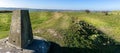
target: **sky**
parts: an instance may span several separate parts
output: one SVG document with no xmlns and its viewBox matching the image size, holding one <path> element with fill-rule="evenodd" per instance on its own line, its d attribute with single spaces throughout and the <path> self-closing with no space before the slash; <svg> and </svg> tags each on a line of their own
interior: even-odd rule
<svg viewBox="0 0 120 53">
<path fill-rule="evenodd" d="M 44 9 L 61 9 L 76 10 L 86 10 L 84 9 L 93 10 L 120 10 L 120 0 L 0 0 L 0 7 L 8 7 L 15 8 L 13 7 L 18 8 L 29 8 Z"/>
</svg>

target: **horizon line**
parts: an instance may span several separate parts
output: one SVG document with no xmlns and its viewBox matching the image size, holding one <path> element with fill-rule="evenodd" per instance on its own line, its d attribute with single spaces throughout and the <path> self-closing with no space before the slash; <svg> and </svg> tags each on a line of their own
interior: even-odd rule
<svg viewBox="0 0 120 53">
<path fill-rule="evenodd" d="M 120 11 L 120 9 L 116 9 L 108 10 L 104 10 L 92 9 L 61 9 L 57 8 L 59 9 L 55 8 L 36 8 L 24 7 L 0 7 L 0 9 L 3 8 L 7 8 L 5 9 L 10 8 L 16 9 L 14 8 L 18 9 L 16 8 L 27 9 L 41 9 L 54 10 L 84 10 L 97 11 Z"/>
</svg>

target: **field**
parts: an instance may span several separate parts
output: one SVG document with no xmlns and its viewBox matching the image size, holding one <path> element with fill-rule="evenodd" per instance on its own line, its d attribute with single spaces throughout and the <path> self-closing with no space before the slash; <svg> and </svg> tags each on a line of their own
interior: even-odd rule
<svg viewBox="0 0 120 53">
<path fill-rule="evenodd" d="M 87 52 L 92 53 L 106 53 L 110 52 L 111 53 L 116 52 L 120 52 L 118 49 L 120 46 L 118 46 L 120 41 L 120 25 L 119 21 L 120 19 L 119 15 L 110 14 L 106 15 L 104 14 L 106 13 L 98 12 L 89 12 L 91 13 L 82 12 L 64 11 L 58 11 L 54 12 L 50 11 L 42 11 L 38 12 L 30 12 L 30 15 L 32 26 L 33 31 L 34 35 L 42 37 L 46 39 L 52 43 L 53 43 L 53 46 L 58 47 L 61 47 L 63 51 L 68 52 L 69 49 L 69 53 L 71 52 L 72 53 L 82 52 L 85 53 Z M 10 13 L 0 13 L 0 38 L 4 38 L 8 36 L 9 35 L 10 25 L 12 14 Z M 54 48 L 55 47 L 51 48 L 54 49 Z M 57 47 L 56 51 L 57 49 L 59 50 Z"/>
</svg>

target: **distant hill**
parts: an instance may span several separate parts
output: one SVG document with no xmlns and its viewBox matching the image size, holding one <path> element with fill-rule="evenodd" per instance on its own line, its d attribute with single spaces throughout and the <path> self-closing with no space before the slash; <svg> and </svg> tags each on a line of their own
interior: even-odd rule
<svg viewBox="0 0 120 53">
<path fill-rule="evenodd" d="M 24 8 L 0 8 L 0 11 L 6 10 L 11 11 L 18 9 L 30 10 L 36 10 L 36 9 Z"/>
<path fill-rule="evenodd" d="M 28 10 L 33 11 L 76 11 L 74 12 L 85 11 L 83 10 L 72 10 L 60 9 L 40 9 L 28 8 L 8 8 L 0 7 L 0 11 L 9 10 L 7 11 L 12 11 L 18 9 Z"/>
</svg>

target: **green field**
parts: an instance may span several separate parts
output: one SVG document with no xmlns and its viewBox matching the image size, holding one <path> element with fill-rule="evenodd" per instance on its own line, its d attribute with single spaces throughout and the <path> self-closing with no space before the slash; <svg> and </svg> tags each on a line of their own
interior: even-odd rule
<svg viewBox="0 0 120 53">
<path fill-rule="evenodd" d="M 65 11 L 57 12 L 45 11 L 41 11 L 39 12 L 30 12 L 30 15 L 32 26 L 33 31 L 34 35 L 42 37 L 46 39 L 51 42 L 61 45 L 59 46 L 63 48 L 66 47 L 70 49 L 71 48 L 86 48 L 89 50 L 84 50 L 81 52 L 90 51 L 92 53 L 96 53 L 98 50 L 102 52 L 99 53 L 106 53 L 111 52 L 111 53 L 115 50 L 117 52 L 119 51 L 115 48 L 120 48 L 115 46 L 119 44 L 120 40 L 120 25 L 119 21 L 120 19 L 119 15 L 110 14 L 108 15 L 103 14 L 105 13 L 97 12 L 90 12 L 92 13 L 80 12 Z M 0 38 L 4 38 L 8 36 L 9 32 L 11 19 L 12 15 L 11 13 L 0 13 Z M 101 46 L 109 46 L 105 48 Z M 75 49 L 71 49 L 72 52 Z M 95 49 L 96 51 L 93 51 Z M 78 52 L 80 51 L 75 51 Z M 67 52 L 67 49 L 66 50 Z"/>
</svg>

